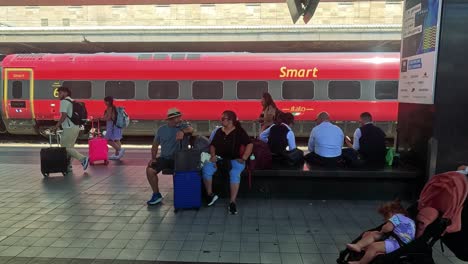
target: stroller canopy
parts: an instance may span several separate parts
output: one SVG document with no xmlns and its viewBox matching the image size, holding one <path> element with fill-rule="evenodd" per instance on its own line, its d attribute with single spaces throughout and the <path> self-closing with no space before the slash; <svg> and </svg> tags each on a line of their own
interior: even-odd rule
<svg viewBox="0 0 468 264">
<path fill-rule="evenodd" d="M 468 194 L 468 182 L 467 178 L 464 174 L 457 172 L 447 172 L 433 176 L 426 184 L 423 189 L 420 196 L 418 207 L 419 210 L 429 207 L 431 207 L 439 211 L 441 217 L 446 218 L 451 220 L 451 224 L 446 228 L 446 233 L 450 233 L 459 232 L 462 227 L 462 221 L 461 217 L 464 203 Z"/>
</svg>

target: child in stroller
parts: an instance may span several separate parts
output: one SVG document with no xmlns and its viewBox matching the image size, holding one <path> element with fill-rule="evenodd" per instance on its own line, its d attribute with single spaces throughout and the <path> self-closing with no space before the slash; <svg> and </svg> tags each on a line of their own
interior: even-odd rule
<svg viewBox="0 0 468 264">
<path fill-rule="evenodd" d="M 349 264 L 369 264 L 378 254 L 391 253 L 400 247 L 400 243 L 402 242 L 406 244 L 412 241 L 415 236 L 416 229 L 414 221 L 407 216 L 407 212 L 401 205 L 400 201 L 394 201 L 384 204 L 379 208 L 379 212 L 387 221 L 379 231 L 371 231 L 364 233 L 364 234 L 361 240 L 354 244 L 348 244 L 347 247 L 350 250 L 358 253 L 365 249 L 365 253 L 363 257 L 360 261 L 350 261 Z"/>
<path fill-rule="evenodd" d="M 338 264 L 359 263 L 366 261 L 373 264 L 435 264 L 432 254 L 432 248 L 437 241 L 441 241 L 448 246 L 458 259 L 468 261 L 468 201 L 465 200 L 468 195 L 468 172 L 464 166 L 456 171 L 452 171 L 435 175 L 426 183 L 417 202 L 411 205 L 407 210 L 410 218 L 415 220 L 417 224 L 416 231 L 416 238 L 408 243 L 403 242 L 401 238 L 396 234 L 392 236 L 398 243 L 398 247 L 392 252 L 383 251 L 382 246 L 378 252 L 386 254 L 380 254 L 374 253 L 374 258 L 367 259 L 363 259 L 364 252 L 354 252 L 364 245 L 358 243 L 363 239 L 364 235 L 361 235 L 357 238 L 353 240 L 347 249 L 341 251 L 337 262 Z M 386 231 L 384 227 L 387 222 L 365 233 L 367 237 L 372 231 Z M 359 245 L 356 250 L 355 244 Z M 394 228 L 393 233 L 397 233 Z"/>
</svg>

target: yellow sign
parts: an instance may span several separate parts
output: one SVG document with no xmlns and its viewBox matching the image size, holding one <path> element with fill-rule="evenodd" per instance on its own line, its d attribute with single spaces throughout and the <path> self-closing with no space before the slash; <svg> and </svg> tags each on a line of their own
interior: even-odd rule
<svg viewBox="0 0 468 264">
<path fill-rule="evenodd" d="M 319 70 L 315 67 L 312 69 L 293 69 L 295 68 L 290 69 L 285 66 L 284 66 L 280 68 L 280 73 L 279 77 L 282 78 L 316 78 L 319 76 L 317 75 Z"/>
<path fill-rule="evenodd" d="M 284 111 L 288 111 L 294 114 L 295 113 L 304 113 L 308 111 L 312 111 L 315 109 L 311 108 L 307 108 L 303 106 L 292 106 L 289 108 L 285 108 L 281 109 Z"/>
<path fill-rule="evenodd" d="M 60 97 L 59 96 L 58 89 L 61 85 L 59 82 L 55 82 L 52 84 L 52 88 L 54 88 L 53 92 L 53 96 L 56 98 Z"/>
</svg>

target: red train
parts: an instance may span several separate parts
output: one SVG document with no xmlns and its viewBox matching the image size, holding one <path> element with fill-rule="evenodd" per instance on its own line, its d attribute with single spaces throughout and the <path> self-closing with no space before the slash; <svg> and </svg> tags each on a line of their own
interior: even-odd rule
<svg viewBox="0 0 468 264">
<path fill-rule="evenodd" d="M 104 110 L 103 99 L 107 94 L 115 97 L 118 105 L 125 107 L 132 121 L 125 133 L 129 135 L 152 135 L 159 123 L 164 121 L 168 107 L 178 107 L 184 114 L 184 118 L 191 121 L 198 131 L 207 133 L 216 125 L 223 110 L 230 109 L 238 113 L 247 130 L 253 135 L 258 131 L 257 119 L 261 111 L 260 99 L 263 92 L 267 91 L 271 93 L 279 108 L 296 116 L 296 136 L 308 136 L 318 112 L 327 110 L 333 119 L 349 134 L 353 132 L 357 125 L 356 121 L 362 111 L 370 111 L 379 125 L 392 137 L 394 133 L 398 107 L 397 98 L 399 71 L 399 53 L 291 53 L 283 54 L 227 53 L 171 53 L 100 53 L 95 54 L 23 54 L 6 56 L 1 64 L 1 115 L 7 131 L 12 134 L 36 134 L 55 123 L 59 116 L 59 103 L 57 97 L 57 87 L 63 85 L 71 88 L 74 98 L 85 102 L 90 117 L 101 116 Z"/>
</svg>

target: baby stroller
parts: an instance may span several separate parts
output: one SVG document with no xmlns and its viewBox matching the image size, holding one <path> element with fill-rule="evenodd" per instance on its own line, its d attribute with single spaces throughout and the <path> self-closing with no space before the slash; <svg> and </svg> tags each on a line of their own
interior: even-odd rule
<svg viewBox="0 0 468 264">
<path fill-rule="evenodd" d="M 374 258 L 371 264 L 433 264 L 435 263 L 432 257 L 432 248 L 437 241 L 441 240 L 445 245 L 451 249 L 455 256 L 464 261 L 468 261 L 468 203 L 466 199 L 468 192 L 468 181 L 465 174 L 457 172 L 449 172 L 437 175 L 431 178 L 422 190 L 419 201 L 408 208 L 409 217 L 415 220 L 417 228 L 416 238 L 411 242 L 406 244 L 397 236 L 391 233 L 387 235 L 396 239 L 400 245 L 400 248 L 388 254 L 381 254 Z M 336 263 L 341 264 L 345 264 L 351 261 L 359 261 L 363 256 L 365 252 L 357 253 L 346 249 L 341 251 Z M 382 225 L 368 231 L 378 231 L 382 229 Z M 362 234 L 352 242 L 353 244 L 359 241 L 362 237 Z"/>
</svg>

